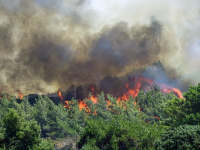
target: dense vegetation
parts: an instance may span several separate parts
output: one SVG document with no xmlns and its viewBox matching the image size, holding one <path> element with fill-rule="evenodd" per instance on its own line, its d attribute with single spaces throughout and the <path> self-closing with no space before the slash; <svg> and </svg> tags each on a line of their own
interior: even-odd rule
<svg viewBox="0 0 200 150">
<path fill-rule="evenodd" d="M 153 86 L 151 91 L 146 92 L 140 91 L 137 97 L 130 97 L 128 101 L 124 102 L 117 102 L 117 99 L 110 95 L 106 95 L 110 103 L 109 105 L 105 99 L 105 96 L 103 92 L 98 96 L 99 100 L 97 104 L 94 104 L 91 100 L 83 99 L 87 106 L 86 110 L 84 107 L 81 112 L 79 109 L 78 101 L 73 99 L 69 103 L 68 109 L 61 104 L 55 105 L 52 100 L 46 97 L 39 97 L 33 105 L 30 104 L 27 98 L 25 98 L 18 103 L 15 96 L 9 96 L 5 94 L 0 100 L 0 145 L 1 149 L 25 149 L 49 150 L 54 149 L 54 145 L 51 140 L 56 140 L 57 138 L 74 137 L 77 133 L 80 139 L 77 145 L 80 149 L 87 150 L 101 149 L 102 150 L 118 150 L 133 149 L 138 150 L 153 149 L 160 150 L 165 149 L 169 150 L 176 149 L 200 149 L 200 129 L 199 125 L 200 115 L 200 84 L 197 86 L 190 86 L 189 91 L 185 92 L 183 95 L 185 99 L 178 99 L 173 93 L 163 94 L 157 86 Z"/>
</svg>

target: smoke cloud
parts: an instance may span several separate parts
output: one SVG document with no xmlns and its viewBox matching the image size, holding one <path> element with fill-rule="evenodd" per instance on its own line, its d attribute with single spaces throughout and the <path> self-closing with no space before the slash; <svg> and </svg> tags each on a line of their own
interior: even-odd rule
<svg viewBox="0 0 200 150">
<path fill-rule="evenodd" d="M 184 0 L 180 2 L 176 1 L 172 1 L 134 0 L 121 1 L 117 2 L 112 0 L 108 2 L 104 0 L 100 1 L 76 0 L 61 0 L 57 1 L 49 0 L 18 0 L 14 1 L 8 0 L 0 0 L 0 86 L 0 92 L 15 93 L 19 89 L 23 94 L 36 93 L 42 94 L 43 93 L 55 92 L 58 88 L 67 89 L 70 85 L 74 83 L 74 79 L 78 78 L 78 84 L 99 84 L 101 80 L 107 77 L 124 76 L 127 74 L 131 74 L 135 71 L 144 69 L 143 75 L 156 70 L 151 66 L 160 60 L 166 69 L 162 74 L 165 79 L 159 78 L 163 80 L 177 78 L 181 82 L 189 84 L 196 84 L 200 81 L 197 76 L 200 72 L 199 66 L 200 62 L 199 56 L 200 38 L 200 24 L 199 1 L 194 1 Z"/>
</svg>

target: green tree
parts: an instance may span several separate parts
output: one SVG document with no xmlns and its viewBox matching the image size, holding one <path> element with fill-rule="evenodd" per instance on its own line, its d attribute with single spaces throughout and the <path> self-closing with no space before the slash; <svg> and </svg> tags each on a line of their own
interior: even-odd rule
<svg viewBox="0 0 200 150">
<path fill-rule="evenodd" d="M 174 98 L 175 96 L 173 93 L 163 94 L 160 89 L 157 85 L 153 85 L 151 90 L 146 92 L 145 94 L 145 92 L 141 90 L 135 98 L 136 103 L 140 106 L 140 111 L 142 111 L 144 113 L 145 117 L 145 121 L 148 122 L 153 122 L 151 123 L 157 122 L 157 124 L 160 120 L 163 121 L 168 118 L 166 114 L 163 109 L 165 108 L 165 104 L 167 103 L 167 100 L 170 100 Z"/>
<path fill-rule="evenodd" d="M 184 125 L 171 130 L 167 131 L 162 135 L 161 139 L 160 139 L 156 141 L 154 147 L 155 145 L 155 150 L 192 150 L 199 150 L 200 148 L 200 126 L 196 125 L 195 126 L 189 125 Z"/>
<path fill-rule="evenodd" d="M 78 147 L 81 148 L 86 149 L 90 149 L 95 148 L 93 149 L 115 150 L 124 150 L 132 148 L 137 149 L 153 149 L 153 145 L 154 141 L 158 139 L 163 130 L 162 127 L 155 124 L 153 125 L 148 124 L 139 119 L 135 122 L 124 119 L 122 115 L 117 117 L 112 117 L 112 121 L 108 122 L 108 121 L 105 122 L 102 118 L 96 119 L 91 119 L 87 120 L 87 125 L 83 132 L 81 133 L 81 137 L 78 143 Z"/>
<path fill-rule="evenodd" d="M 72 99 L 69 103 L 69 109 L 68 114 L 69 112 L 68 116 L 69 122 L 68 122 L 70 127 L 74 130 L 79 133 L 83 128 L 84 127 L 85 127 L 86 111 L 83 107 L 83 110 L 82 111 L 80 110 L 79 109 L 78 101 L 73 99 L 72 97 Z"/>
<path fill-rule="evenodd" d="M 168 117 L 163 123 L 163 124 L 174 127 L 178 127 L 179 125 L 183 125 L 184 123 L 184 119 L 186 116 L 184 109 L 184 105 L 185 101 L 184 99 L 180 99 L 176 97 L 171 100 L 168 100 L 165 109 L 164 107 L 164 112 L 166 113 Z"/>
<path fill-rule="evenodd" d="M 43 144 L 46 144 L 45 150 L 53 150 L 54 148 L 54 146 L 51 141 L 45 142 L 47 141 L 43 141 L 40 137 L 40 134 L 41 130 L 36 121 L 32 120 L 28 121 L 26 121 L 24 116 L 21 113 L 19 117 L 19 115 L 17 111 L 13 109 L 10 109 L 8 114 L 3 118 L 3 124 L 4 132 L 0 134 L 0 147 L 3 148 L 15 150 L 21 150 L 34 149 L 43 150 Z"/>
<path fill-rule="evenodd" d="M 34 118 L 38 123 L 41 127 L 42 131 L 42 137 L 50 137 L 53 139 L 66 137 L 68 135 L 75 135 L 75 130 L 73 130 L 70 126 L 70 120 L 69 116 L 68 111 L 61 103 L 57 105 L 53 103 L 54 102 L 50 99 L 46 97 L 39 97 L 39 98 L 34 105 L 33 110 L 33 116 Z"/>
<path fill-rule="evenodd" d="M 183 97 L 184 95 L 185 99 L 180 99 L 176 97 L 172 100 L 168 100 L 167 103 L 166 108 L 165 106 L 164 112 L 167 114 L 168 118 L 165 122 L 165 123 L 174 127 L 179 127 L 177 126 L 186 124 L 191 125 L 195 125 L 199 124 L 200 120 L 200 109 L 199 111 L 200 103 L 200 83 L 196 86 L 190 86 L 189 90 L 187 92 L 183 93 Z"/>
</svg>

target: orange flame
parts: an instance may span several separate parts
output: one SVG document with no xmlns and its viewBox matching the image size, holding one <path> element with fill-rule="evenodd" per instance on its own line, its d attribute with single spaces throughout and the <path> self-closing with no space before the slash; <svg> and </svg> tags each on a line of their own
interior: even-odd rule
<svg viewBox="0 0 200 150">
<path fill-rule="evenodd" d="M 141 86 L 143 82 L 147 82 L 150 86 L 154 83 L 156 83 L 160 88 L 163 93 L 167 93 L 174 92 L 175 95 L 180 98 L 183 98 L 182 93 L 179 89 L 175 88 L 169 87 L 163 84 L 159 84 L 150 79 L 149 79 L 142 77 L 132 77 L 129 79 L 129 83 L 130 82 L 134 81 L 134 87 L 130 87 L 130 84 L 128 83 L 125 84 L 125 89 L 127 89 L 127 92 L 124 93 L 123 96 L 117 98 L 117 104 L 120 106 L 125 107 L 123 106 L 122 105 L 122 101 L 124 101 L 129 100 L 130 96 L 135 97 L 137 96 L 140 90 Z M 90 112 L 89 108 L 88 108 L 86 103 L 82 100 L 78 100 L 79 110 L 83 110 L 81 109 L 85 108 L 87 112 Z M 95 104 L 97 104 L 99 100 L 98 98 L 93 95 L 92 94 L 90 98 L 87 98 L 92 101 Z M 107 102 L 107 107 L 109 107 L 109 105 L 112 105 L 110 101 L 106 100 Z M 69 105 L 68 101 L 65 101 L 65 103 L 68 104 L 64 107 L 70 108 Z M 60 89 L 59 89 L 58 93 L 60 93 L 59 96 L 62 100 L 63 99 L 60 92 Z M 93 93 L 95 89 L 96 88 L 92 87 L 90 89 Z M 154 116 L 154 117 L 160 121 L 160 118 L 156 116 Z M 134 105 L 137 106 L 137 102 L 135 101 L 134 100 Z M 94 114 L 97 115 L 96 110 L 95 110 Z M 138 106 L 138 110 L 140 111 L 141 110 Z"/>
<path fill-rule="evenodd" d="M 134 81 L 135 82 L 135 86 L 132 88 L 128 88 L 130 87 L 128 82 L 127 84 L 126 82 L 125 86 L 126 87 L 124 88 L 129 90 L 125 93 L 124 93 L 122 97 L 118 97 L 118 101 L 124 101 L 129 99 L 131 97 L 129 96 L 135 97 L 137 96 L 140 90 L 142 82 L 146 82 L 150 85 L 153 85 L 151 84 L 156 83 L 159 87 L 160 85 L 161 90 L 163 93 L 167 93 L 174 92 L 175 95 L 180 98 L 183 98 L 182 93 L 179 89 L 175 88 L 169 87 L 163 84 L 159 84 L 150 79 L 149 79 L 142 77 L 134 78 L 132 77 L 130 81 Z"/>
<path fill-rule="evenodd" d="M 60 99 L 63 100 L 62 93 L 61 95 L 61 90 L 59 89 L 57 93 L 58 93 Z"/>
<path fill-rule="evenodd" d="M 82 110 L 84 107 L 87 111 L 87 105 L 84 101 L 80 100 L 78 101 L 79 109 L 80 110 Z"/>
<path fill-rule="evenodd" d="M 21 92 L 19 90 L 18 93 L 19 91 L 18 96 L 21 101 L 23 98 L 23 96 Z"/>
<path fill-rule="evenodd" d="M 91 95 L 91 98 L 88 98 L 88 99 L 93 101 L 94 104 L 97 104 L 98 98 L 96 97 L 93 96 L 95 95 Z"/>
<path fill-rule="evenodd" d="M 171 87 L 167 87 L 166 85 L 162 84 L 160 84 L 161 88 L 161 91 L 165 93 L 168 93 L 173 92 L 177 97 L 182 98 L 183 98 L 182 93 L 179 89 Z"/>
<path fill-rule="evenodd" d="M 154 117 L 160 121 L 160 118 L 156 116 Z"/>
<path fill-rule="evenodd" d="M 152 84 L 153 81 L 152 80 L 141 77 L 137 78 L 132 78 L 131 82 L 133 80 L 135 82 L 135 86 L 133 88 L 129 88 L 129 84 L 127 82 L 125 85 L 125 89 L 128 89 L 128 92 L 124 93 L 123 96 L 118 98 L 118 101 L 122 100 L 124 101 L 129 99 L 131 97 L 129 96 L 135 97 L 137 96 L 140 90 L 141 84 L 141 83 L 145 81 L 149 83 L 150 84 Z"/>
<path fill-rule="evenodd" d="M 92 86 L 90 90 L 93 92 L 94 92 L 95 88 L 94 90 L 94 86 L 93 88 Z"/>
<path fill-rule="evenodd" d="M 65 101 L 66 105 L 63 107 L 68 107 L 66 108 L 70 109 L 69 102 L 67 101 Z"/>
<path fill-rule="evenodd" d="M 130 86 L 129 85 L 127 82 L 125 85 L 125 89 L 126 89 Z"/>
</svg>

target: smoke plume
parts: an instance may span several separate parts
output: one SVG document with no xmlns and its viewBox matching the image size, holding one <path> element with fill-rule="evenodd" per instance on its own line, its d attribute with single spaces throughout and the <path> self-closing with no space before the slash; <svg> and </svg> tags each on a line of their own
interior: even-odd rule
<svg viewBox="0 0 200 150">
<path fill-rule="evenodd" d="M 0 86 L 0 92 L 15 93 L 19 89 L 23 94 L 36 93 L 44 93 L 55 92 L 58 88 L 66 89 L 74 83 L 74 79 L 78 79 L 78 84 L 99 84 L 101 80 L 107 77 L 124 76 L 138 70 L 145 70 L 141 74 L 145 75 L 149 72 L 155 71 L 154 67 L 148 67 L 159 61 L 161 62 L 166 69 L 161 74 L 165 79 L 159 78 L 166 82 L 173 81 L 178 78 L 174 84 L 181 85 L 195 84 L 200 81 L 197 76 L 200 71 L 199 67 L 200 61 L 199 57 L 200 37 L 200 20 L 199 10 L 200 6 L 200 1 L 194 1 L 184 0 L 180 2 L 176 1 L 155 1 L 151 0 L 145 1 L 129 0 L 116 2 L 112 1 L 112 8 L 108 7 L 107 1 L 99 1 L 95 2 L 84 0 L 61 0 L 57 1 L 47 0 L 10 0 L 0 0 Z M 97 10 L 95 6 L 101 4 L 102 10 Z M 188 12 L 187 6 L 190 8 Z"/>
</svg>

